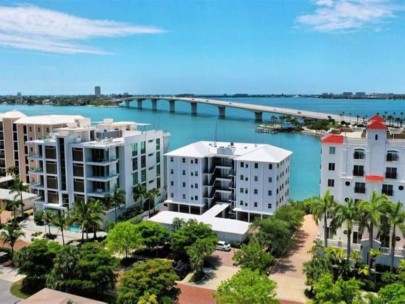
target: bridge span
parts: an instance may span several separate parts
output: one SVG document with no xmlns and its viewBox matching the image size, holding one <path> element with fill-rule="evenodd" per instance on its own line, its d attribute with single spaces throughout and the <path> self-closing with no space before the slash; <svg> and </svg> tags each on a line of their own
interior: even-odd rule
<svg viewBox="0 0 405 304">
<path fill-rule="evenodd" d="M 286 108 L 270 106 L 252 104 L 230 101 L 218 100 L 202 98 L 182 97 L 152 96 L 136 96 L 138 97 L 124 98 L 115 101 L 118 102 L 125 102 L 125 107 L 130 107 L 130 102 L 136 100 L 138 109 L 143 109 L 143 101 L 150 100 L 152 104 L 152 110 L 156 112 L 158 101 L 168 101 L 170 106 L 170 112 L 175 114 L 175 104 L 180 101 L 189 103 L 191 107 L 191 115 L 197 115 L 197 110 L 198 104 L 202 104 L 214 106 L 218 108 L 218 114 L 219 118 L 226 118 L 226 108 L 232 108 L 243 109 L 254 113 L 255 121 L 259 122 L 263 121 L 263 113 L 268 113 L 293 116 L 302 118 L 319 119 L 332 119 L 336 121 L 344 121 L 352 123 L 357 123 L 361 118 L 349 116 L 345 116 L 327 113 L 317 112 L 302 110 Z"/>
</svg>

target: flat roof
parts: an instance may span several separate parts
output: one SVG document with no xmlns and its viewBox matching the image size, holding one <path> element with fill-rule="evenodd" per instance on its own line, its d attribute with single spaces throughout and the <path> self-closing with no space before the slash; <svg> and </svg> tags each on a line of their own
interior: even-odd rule
<svg viewBox="0 0 405 304">
<path fill-rule="evenodd" d="M 75 295 L 64 292 L 54 290 L 45 288 L 19 303 L 23 304 L 41 304 L 45 303 L 50 304 L 66 304 L 70 303 L 81 304 L 107 304 L 107 303 Z"/>
<path fill-rule="evenodd" d="M 264 144 L 246 143 L 220 142 L 200 141 L 182 147 L 166 154 L 166 156 L 187 157 L 201 158 L 208 157 L 212 157 L 217 155 L 232 158 L 236 160 L 249 161 L 253 161 L 280 162 L 293 153 L 291 151 L 270 145 Z"/>
<path fill-rule="evenodd" d="M 55 125 L 71 123 L 75 122 L 79 119 L 84 119 L 84 117 L 80 115 L 55 115 L 51 114 L 53 115 L 43 115 L 31 116 L 23 117 L 14 122 L 17 124 L 21 124 L 46 125 Z"/>
<path fill-rule="evenodd" d="M 212 229 L 217 232 L 227 233 L 231 234 L 244 235 L 249 231 L 250 223 L 238 220 L 199 215 L 184 213 L 169 211 L 163 211 L 149 219 L 149 220 L 158 223 L 168 225 L 172 225 L 174 219 L 178 218 L 182 219 L 186 221 L 193 219 L 203 223 L 211 225 Z"/>
<path fill-rule="evenodd" d="M 211 208 L 201 215 L 202 216 L 209 216 L 214 217 L 216 216 L 230 206 L 230 204 L 228 203 L 219 203 L 217 204 L 216 204 Z"/>
<path fill-rule="evenodd" d="M 16 193 L 10 193 L 11 190 L 10 189 L 6 189 L 0 188 L 0 200 L 14 200 L 16 195 Z M 22 194 L 23 200 L 30 199 L 37 197 L 37 195 L 32 193 L 26 192 L 22 192 Z"/>
</svg>

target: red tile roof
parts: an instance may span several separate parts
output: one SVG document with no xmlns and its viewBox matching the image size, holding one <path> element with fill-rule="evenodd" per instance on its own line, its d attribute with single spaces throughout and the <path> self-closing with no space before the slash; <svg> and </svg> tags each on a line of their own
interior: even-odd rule
<svg viewBox="0 0 405 304">
<path fill-rule="evenodd" d="M 369 121 L 367 125 L 367 129 L 378 130 L 383 130 L 387 129 L 387 127 L 384 121 L 372 120 L 370 121 Z"/>
<path fill-rule="evenodd" d="M 384 177 L 383 176 L 371 175 L 366 175 L 365 178 L 366 181 L 375 182 L 380 182 L 384 181 Z"/>
<path fill-rule="evenodd" d="M 321 141 L 323 143 L 330 143 L 339 144 L 343 144 L 344 138 L 342 135 L 331 134 L 333 135 L 329 135 L 322 138 Z"/>
<path fill-rule="evenodd" d="M 382 118 L 382 117 L 378 115 L 375 115 L 369 119 L 369 122 L 374 121 L 385 122 L 384 118 Z"/>
</svg>

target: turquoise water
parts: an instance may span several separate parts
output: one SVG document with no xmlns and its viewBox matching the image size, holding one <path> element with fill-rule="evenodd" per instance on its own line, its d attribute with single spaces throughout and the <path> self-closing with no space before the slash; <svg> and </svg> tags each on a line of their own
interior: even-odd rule
<svg viewBox="0 0 405 304">
<path fill-rule="evenodd" d="M 291 167 L 291 199 L 302 199 L 319 193 L 320 165 L 320 149 L 319 138 L 298 134 L 263 134 L 255 133 L 256 124 L 253 120 L 254 115 L 247 111 L 236 109 L 227 109 L 227 119 L 217 119 L 217 108 L 209 105 L 198 105 L 199 116 L 190 116 L 190 104 L 182 102 L 176 102 L 176 114 L 168 113 L 169 105 L 167 101 L 159 101 L 157 112 L 150 111 L 151 101 L 143 101 L 144 110 L 122 108 L 72 107 L 9 105 L 0 105 L 0 112 L 5 112 L 16 108 L 28 115 L 63 114 L 76 114 L 91 118 L 93 122 L 99 122 L 106 118 L 112 118 L 116 121 L 120 120 L 133 121 L 152 124 L 154 127 L 163 129 L 171 133 L 169 149 L 174 149 L 192 142 L 202 140 L 215 140 L 215 129 L 217 129 L 217 141 L 250 142 L 272 144 L 293 151 Z M 241 102 L 323 112 L 339 114 L 343 111 L 347 114 L 357 115 L 370 117 L 378 112 L 383 115 L 386 110 L 391 115 L 394 111 L 398 117 L 405 108 L 405 101 L 367 100 L 329 100 L 309 98 L 249 98 L 239 99 L 225 98 L 234 102 Z M 263 114 L 264 121 L 268 120 L 272 114 Z"/>
<path fill-rule="evenodd" d="M 75 232 L 81 232 L 81 230 L 79 226 L 71 226 L 70 229 L 70 231 Z"/>
</svg>

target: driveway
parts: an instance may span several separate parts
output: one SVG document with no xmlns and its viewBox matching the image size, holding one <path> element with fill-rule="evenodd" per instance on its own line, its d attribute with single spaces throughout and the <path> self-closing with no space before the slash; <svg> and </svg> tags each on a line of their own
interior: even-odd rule
<svg viewBox="0 0 405 304">
<path fill-rule="evenodd" d="M 0 278 L 0 303 L 3 304 L 11 304 L 18 303 L 21 299 L 11 295 L 10 290 L 11 286 L 13 283 L 8 281 L 2 280 Z"/>
<path fill-rule="evenodd" d="M 308 252 L 313 245 L 318 233 L 318 228 L 311 215 L 307 215 L 300 230 L 295 234 L 293 241 L 293 245 L 287 257 L 280 259 L 275 267 L 274 266 L 270 278 L 277 283 L 277 295 L 279 299 L 301 303 L 305 303 L 309 300 L 305 296 L 304 292 L 307 286 L 305 285 L 306 277 L 303 271 L 303 264 L 311 259 L 311 255 Z"/>
</svg>

